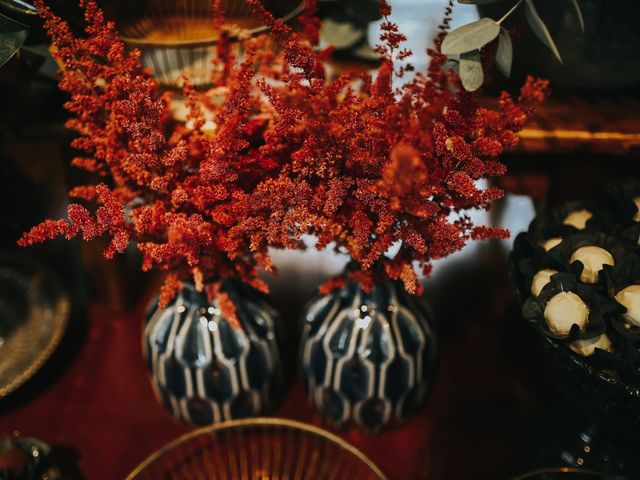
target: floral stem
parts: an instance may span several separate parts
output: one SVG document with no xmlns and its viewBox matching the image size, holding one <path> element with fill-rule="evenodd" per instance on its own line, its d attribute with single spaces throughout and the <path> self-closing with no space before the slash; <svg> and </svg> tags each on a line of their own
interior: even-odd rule
<svg viewBox="0 0 640 480">
<path fill-rule="evenodd" d="M 522 4 L 524 0 L 519 0 L 501 19 L 497 21 L 497 25 L 498 23 L 499 25 L 509 16 Z"/>
</svg>

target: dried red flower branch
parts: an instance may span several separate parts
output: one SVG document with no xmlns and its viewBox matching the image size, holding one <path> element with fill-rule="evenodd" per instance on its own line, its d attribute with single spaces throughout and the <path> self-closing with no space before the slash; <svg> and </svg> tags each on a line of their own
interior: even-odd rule
<svg viewBox="0 0 640 480">
<path fill-rule="evenodd" d="M 247 211 L 254 206 L 255 217 L 245 219 L 243 223 L 253 225 L 252 240 L 257 245 L 289 245 L 304 232 L 316 234 L 318 249 L 332 244 L 336 250 L 349 255 L 357 265 L 350 277 L 370 288 L 379 263 L 390 278 L 402 280 L 410 293 L 421 289 L 413 266 L 417 265 L 427 274 L 431 268 L 431 260 L 444 257 L 460 249 L 471 239 L 504 238 L 509 232 L 486 226 L 474 226 L 466 213 L 469 208 L 488 209 L 492 201 L 502 196 L 500 189 L 480 187 L 479 180 L 503 174 L 505 169 L 498 159 L 504 150 L 517 143 L 517 133 L 547 93 L 547 82 L 528 78 L 517 102 L 504 93 L 496 111 L 477 106 L 473 96 L 463 91 L 455 74 L 444 69 L 446 57 L 435 50 L 430 51 L 432 59 L 428 72 L 419 73 L 396 89 L 393 82 L 414 69 L 404 62 L 412 53 L 402 47 L 405 37 L 388 18 L 392 8 L 385 0 L 381 1 L 382 24 L 381 42 L 376 50 L 383 58 L 375 78 L 361 74 L 346 74 L 329 83 L 319 73 L 319 60 L 312 48 L 281 22 L 273 18 L 260 5 L 259 0 L 250 0 L 255 9 L 272 28 L 274 37 L 282 46 L 289 69 L 283 77 L 285 86 L 276 88 L 264 82 L 259 84 L 274 108 L 275 117 L 265 136 L 266 144 L 259 149 L 261 153 L 286 152 L 291 158 L 278 177 L 247 197 Z M 229 232 L 231 238 L 240 239 L 248 230 L 234 227 Z M 446 31 L 451 10 L 449 5 L 441 31 Z M 399 246 L 392 258 L 385 255 L 393 245 Z M 438 48 L 443 36 L 442 32 L 435 41 Z M 332 279 L 328 287 L 342 284 Z"/>
<path fill-rule="evenodd" d="M 239 63 L 224 32 L 212 70 L 215 89 L 211 92 L 200 93 L 185 79 L 183 95 L 188 112 L 186 124 L 174 121 L 170 112 L 171 97 L 160 93 L 156 82 L 141 66 L 137 50 L 127 52 L 112 23 L 106 22 L 102 12 L 93 0 L 81 0 L 86 22 L 85 37 L 75 37 L 66 24 L 41 0 L 37 4 L 55 48 L 55 56 L 63 67 L 60 88 L 71 97 L 65 106 L 73 116 L 66 125 L 80 133 L 72 145 L 86 155 L 74 159 L 73 164 L 96 174 L 102 179 L 100 184 L 75 187 L 69 195 L 88 204 L 71 203 L 65 220 L 47 220 L 23 235 L 18 244 L 25 246 L 61 235 L 70 238 L 81 235 L 86 241 L 106 234 L 111 240 L 104 253 L 107 258 L 124 251 L 132 239 L 143 254 L 142 269 L 158 268 L 167 272 L 159 303 L 164 306 L 181 287 L 181 281 L 191 278 L 199 290 L 216 293 L 219 280 L 234 277 L 264 291 L 267 286 L 256 276 L 259 265 L 272 271 L 266 244 L 251 241 L 252 226 L 243 221 L 244 198 L 262 181 L 278 175 L 281 161 L 277 156 L 259 153 L 270 114 L 261 95 L 255 95 L 254 80 L 256 67 L 264 74 L 279 75 L 280 68 L 274 54 L 264 47 L 267 41 L 265 37 L 247 40 L 243 60 Z M 228 238 L 230 228 L 247 231 L 242 240 Z M 221 28 L 224 21 L 218 1 L 215 23 Z M 202 129 L 210 116 L 215 126 L 213 132 Z"/>
<path fill-rule="evenodd" d="M 325 79 L 322 61 L 328 52 L 315 53 L 312 43 L 317 37 L 317 22 L 305 16 L 305 27 L 299 35 L 262 8 L 258 0 L 249 0 L 283 49 L 278 55 L 269 49 L 266 37 L 249 41 L 241 63 L 222 40 L 212 75 L 214 91 L 200 93 L 185 80 L 186 125 L 171 119 L 169 96 L 160 94 L 156 83 L 140 65 L 137 51 L 127 53 L 115 30 L 92 0 L 82 0 L 87 22 L 86 37 L 79 38 L 39 0 L 39 6 L 63 67 L 61 88 L 71 96 L 66 106 L 74 117 L 67 124 L 80 134 L 72 146 L 87 153 L 72 162 L 102 178 L 102 183 L 73 188 L 71 196 L 98 205 L 91 209 L 79 204 L 70 204 L 67 220 L 47 220 L 24 235 L 19 244 L 27 245 L 60 235 L 89 239 L 106 234 L 112 239 L 104 254 L 109 257 L 125 249 L 131 238 L 143 253 L 143 270 L 155 267 L 168 272 L 161 294 L 162 306 L 177 292 L 181 281 L 190 277 L 198 288 L 215 294 L 220 280 L 234 276 L 262 290 L 267 286 L 257 278 L 258 267 L 273 271 L 267 248 L 300 248 L 303 233 L 316 234 L 319 248 L 332 244 L 337 251 L 349 254 L 357 266 L 350 276 L 370 289 L 375 271 L 403 281 L 410 292 L 419 290 L 414 264 L 428 274 L 431 261 L 459 250 L 470 239 L 504 237 L 506 232 L 486 226 L 474 226 L 465 212 L 471 208 L 486 208 L 503 193 L 495 188 L 480 188 L 478 180 L 505 173 L 497 157 L 517 141 L 517 133 L 546 94 L 547 83 L 529 78 L 517 102 L 503 94 L 497 111 L 477 107 L 472 96 L 460 90 L 458 78 L 444 68 L 446 57 L 433 50 L 430 68 L 395 89 L 394 80 L 413 70 L 409 64 L 395 65 L 411 56 L 401 45 L 405 38 L 387 18 L 382 24 L 381 65 L 376 75 L 350 73 L 330 82 Z M 381 11 L 387 17 L 392 9 L 382 0 Z M 386 251 L 398 244 L 397 254 L 387 258 Z M 206 118 L 213 118 L 213 128 L 205 131 Z"/>
</svg>

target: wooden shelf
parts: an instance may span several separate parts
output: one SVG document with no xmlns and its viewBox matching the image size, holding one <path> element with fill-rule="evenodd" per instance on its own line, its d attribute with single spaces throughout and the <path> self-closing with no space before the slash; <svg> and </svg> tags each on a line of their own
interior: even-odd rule
<svg viewBox="0 0 640 480">
<path fill-rule="evenodd" d="M 564 155 L 580 153 L 614 155 L 640 155 L 640 100 L 635 96 L 618 96 L 614 97 L 593 94 L 589 96 L 552 97 L 541 107 L 527 126 L 521 133 L 521 143 L 512 151 L 516 153 Z"/>
</svg>

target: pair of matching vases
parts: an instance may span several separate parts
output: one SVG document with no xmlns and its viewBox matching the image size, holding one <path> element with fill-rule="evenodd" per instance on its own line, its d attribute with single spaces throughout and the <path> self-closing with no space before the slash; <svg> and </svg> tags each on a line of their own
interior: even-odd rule
<svg viewBox="0 0 640 480">
<path fill-rule="evenodd" d="M 377 431 L 384 427 L 402 422 L 421 406 L 431 383 L 436 357 L 436 339 L 433 319 L 423 298 L 406 293 L 400 282 L 379 281 L 369 293 L 353 282 L 328 294 L 319 295 L 308 303 L 304 311 L 300 350 L 300 370 L 310 401 L 336 426 L 357 426 L 366 431 Z M 149 307 L 143 332 L 143 350 L 155 394 L 161 404 L 178 420 L 200 426 L 237 418 L 268 414 L 274 409 L 285 385 L 282 364 L 282 323 L 279 315 L 264 295 L 237 281 L 226 281 L 221 288 L 234 303 L 239 327 L 223 316 L 216 300 L 211 301 L 191 285 L 185 285 L 181 293 L 164 309 L 158 309 L 156 300 Z"/>
</svg>

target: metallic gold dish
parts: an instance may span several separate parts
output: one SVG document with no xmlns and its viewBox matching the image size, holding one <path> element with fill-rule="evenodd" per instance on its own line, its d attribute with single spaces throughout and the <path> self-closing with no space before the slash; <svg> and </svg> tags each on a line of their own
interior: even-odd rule
<svg viewBox="0 0 640 480">
<path fill-rule="evenodd" d="M 624 480 L 625 477 L 612 476 L 610 477 L 603 473 L 587 469 L 568 467 L 562 467 L 558 468 L 544 468 L 531 471 L 517 476 L 510 480 L 592 480 L 609 478 L 611 479 Z"/>
<path fill-rule="evenodd" d="M 0 398 L 4 397 L 19 387 L 34 375 L 49 358 L 62 339 L 68 320 L 70 307 L 68 297 L 55 277 L 40 265 L 18 253 L 1 252 L 0 257 Z"/>
<path fill-rule="evenodd" d="M 208 0 L 154 0 L 117 0 L 109 5 L 110 13 L 115 20 L 123 40 L 128 46 L 138 48 L 141 52 L 141 61 L 145 66 L 153 69 L 155 76 L 163 86 L 180 88 L 182 75 L 187 74 L 194 85 L 207 86 L 211 76 L 212 61 L 217 55 L 217 44 L 223 30 L 228 32 L 231 50 L 238 59 L 242 56 L 244 40 L 266 32 L 270 30 L 253 12 L 246 0 L 222 0 L 220 5 L 226 21 L 222 30 L 215 24 L 215 2 Z M 291 23 L 304 11 L 303 0 L 268 0 L 262 3 L 274 16 L 286 23 Z"/>
<path fill-rule="evenodd" d="M 276 418 L 254 418 L 226 422 L 194 431 L 171 442 L 150 456 L 128 476 L 128 480 L 162 480 L 190 478 L 197 479 L 236 480 L 276 480 L 317 478 L 339 480 L 370 480 L 387 478 L 376 465 L 357 449 L 338 437 L 322 429 L 299 422 Z"/>
</svg>

